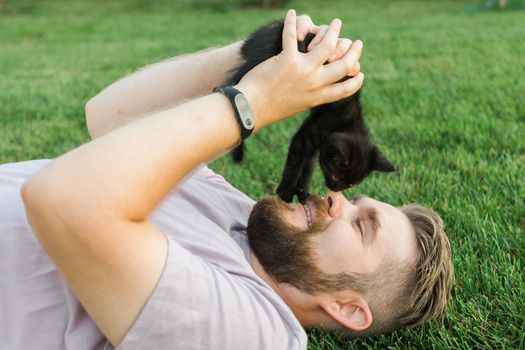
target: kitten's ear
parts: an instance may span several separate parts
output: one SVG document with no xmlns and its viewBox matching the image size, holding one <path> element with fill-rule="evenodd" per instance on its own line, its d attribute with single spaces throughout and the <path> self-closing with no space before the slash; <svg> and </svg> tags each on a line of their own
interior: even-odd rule
<svg viewBox="0 0 525 350">
<path fill-rule="evenodd" d="M 376 170 L 382 172 L 392 172 L 396 170 L 395 168 L 390 162 L 382 153 L 378 148 L 374 146 L 374 147 L 371 154 L 371 158 L 370 167 L 371 171 Z"/>
</svg>

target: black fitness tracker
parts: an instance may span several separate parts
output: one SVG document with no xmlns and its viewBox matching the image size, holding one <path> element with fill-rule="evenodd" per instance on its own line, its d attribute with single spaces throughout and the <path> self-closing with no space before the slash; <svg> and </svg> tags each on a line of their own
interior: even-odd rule
<svg viewBox="0 0 525 350">
<path fill-rule="evenodd" d="M 247 99 L 244 94 L 235 88 L 231 86 L 223 85 L 224 86 L 219 86 L 213 89 L 213 92 L 219 92 L 225 95 L 231 102 L 235 112 L 236 118 L 240 128 L 241 140 L 242 141 L 251 135 L 255 125 L 255 120 L 251 109 Z"/>
</svg>

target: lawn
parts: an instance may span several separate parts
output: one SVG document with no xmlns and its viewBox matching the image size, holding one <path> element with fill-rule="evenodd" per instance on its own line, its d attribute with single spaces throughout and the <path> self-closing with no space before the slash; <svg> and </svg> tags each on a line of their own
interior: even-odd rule
<svg viewBox="0 0 525 350">
<path fill-rule="evenodd" d="M 345 36 L 362 39 L 365 45 L 361 63 L 366 79 L 362 97 L 365 115 L 375 141 L 400 170 L 394 175 L 374 175 L 346 194 L 364 193 L 395 205 L 416 202 L 432 207 L 442 214 L 453 249 L 456 277 L 451 303 L 444 321 L 432 322 L 415 330 L 403 331 L 362 341 L 346 341 L 318 331 L 310 332 L 310 349 L 525 349 L 525 117 L 525 11 L 471 12 L 473 1 L 311 1 L 291 2 L 298 12 L 308 12 L 319 24 L 337 16 L 343 20 Z M 176 55 L 225 44 L 240 38 L 258 26 L 284 15 L 284 10 L 229 7 L 212 1 L 43 1 L 25 2 L 8 0 L 0 10 L 0 163 L 55 157 L 89 139 L 84 123 L 83 106 L 88 99 L 116 79 L 146 64 Z M 247 142 L 248 152 L 244 164 L 235 167 L 227 156 L 217 160 L 210 166 L 255 199 L 274 190 L 279 181 L 290 137 L 301 121 L 300 117 L 270 127 Z M 324 192 L 321 174 L 317 171 L 313 185 L 315 192 Z"/>
</svg>

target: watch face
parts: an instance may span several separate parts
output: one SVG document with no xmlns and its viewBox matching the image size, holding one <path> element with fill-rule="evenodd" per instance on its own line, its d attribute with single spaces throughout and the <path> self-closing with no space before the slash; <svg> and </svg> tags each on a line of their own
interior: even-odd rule
<svg viewBox="0 0 525 350">
<path fill-rule="evenodd" d="M 242 121 L 244 128 L 250 130 L 254 128 L 254 121 L 252 112 L 248 102 L 245 96 L 241 94 L 237 94 L 235 97 L 235 103 L 239 112 L 241 121 Z"/>
</svg>

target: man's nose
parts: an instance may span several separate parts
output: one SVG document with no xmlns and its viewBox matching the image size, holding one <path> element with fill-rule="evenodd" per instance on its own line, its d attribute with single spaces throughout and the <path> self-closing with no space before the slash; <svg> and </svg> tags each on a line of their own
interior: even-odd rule
<svg viewBox="0 0 525 350">
<path fill-rule="evenodd" d="M 343 214 L 344 208 L 350 204 L 343 195 L 339 192 L 327 191 L 326 198 L 329 209 L 328 210 L 329 216 L 335 219 L 338 218 Z"/>
</svg>

